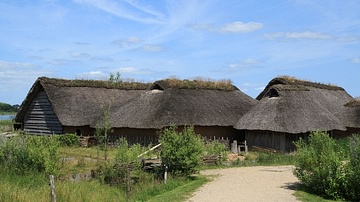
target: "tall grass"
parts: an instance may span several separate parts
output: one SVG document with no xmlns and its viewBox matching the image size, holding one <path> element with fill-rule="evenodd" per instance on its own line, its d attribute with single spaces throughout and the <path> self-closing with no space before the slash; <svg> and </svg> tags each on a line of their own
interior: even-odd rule
<svg viewBox="0 0 360 202">
<path fill-rule="evenodd" d="M 51 201 L 49 181 L 45 175 L 38 173 L 31 173 L 27 175 L 20 176 L 15 173 L 0 169 L 0 201 L 5 202 L 11 202 L 15 201 L 20 202 L 27 202 L 31 201 L 38 202 L 46 202 Z M 97 180 L 85 181 L 80 181 L 76 182 L 72 181 L 59 181 L 55 181 L 57 201 L 61 202 L 64 201 L 68 202 L 87 201 L 91 202 L 104 201 L 126 201 L 126 197 L 125 186 L 111 186 L 101 183 Z M 159 181 L 154 181 L 150 180 L 146 183 L 132 185 L 131 196 L 131 201 L 147 201 L 151 199 L 155 199 L 153 201 L 169 201 L 169 193 L 176 196 L 178 202 L 186 198 L 189 194 L 208 181 L 203 177 L 196 177 L 192 178 L 177 178 L 169 179 L 166 184 Z"/>
</svg>

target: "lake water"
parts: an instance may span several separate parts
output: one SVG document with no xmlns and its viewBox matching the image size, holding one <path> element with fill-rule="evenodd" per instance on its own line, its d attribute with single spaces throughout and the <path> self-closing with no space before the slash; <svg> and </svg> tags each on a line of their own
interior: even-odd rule
<svg viewBox="0 0 360 202">
<path fill-rule="evenodd" d="M 16 117 L 14 116 L 16 115 L 0 115 L 0 120 L 10 120 Z"/>
</svg>

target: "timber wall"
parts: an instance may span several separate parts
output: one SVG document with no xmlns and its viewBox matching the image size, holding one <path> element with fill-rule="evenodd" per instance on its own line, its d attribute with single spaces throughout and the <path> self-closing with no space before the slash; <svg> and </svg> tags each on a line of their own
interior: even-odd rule
<svg viewBox="0 0 360 202">
<path fill-rule="evenodd" d="M 41 90 L 36 96 L 32 102 L 24 118 L 24 122 L 23 127 L 25 133 L 38 135 L 61 134 L 63 133 L 63 128 L 58 118 L 53 110 L 52 106 L 45 92 Z"/>
</svg>

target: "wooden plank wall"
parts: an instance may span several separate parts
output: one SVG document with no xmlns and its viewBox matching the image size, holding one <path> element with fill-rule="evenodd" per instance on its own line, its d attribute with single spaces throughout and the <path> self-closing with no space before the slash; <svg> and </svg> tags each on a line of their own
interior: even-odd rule
<svg viewBox="0 0 360 202">
<path fill-rule="evenodd" d="M 46 94 L 44 91 L 40 91 L 34 99 L 30 106 L 28 111 L 25 116 L 24 123 L 24 129 L 25 133 L 40 135 L 47 135 L 55 133 L 56 134 L 63 134 L 63 127 L 58 119 Z"/>
<path fill-rule="evenodd" d="M 271 148 L 283 152 L 291 152 L 296 150 L 295 146 L 292 141 L 297 141 L 301 137 L 302 139 L 306 139 L 307 134 L 291 134 L 278 132 L 266 131 L 246 131 L 245 134 L 246 140 L 249 146 L 250 147 L 254 146 Z"/>
</svg>

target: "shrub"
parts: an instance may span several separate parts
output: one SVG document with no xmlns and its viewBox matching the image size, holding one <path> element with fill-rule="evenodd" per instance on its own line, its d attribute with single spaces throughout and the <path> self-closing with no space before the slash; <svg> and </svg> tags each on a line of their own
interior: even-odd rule
<svg viewBox="0 0 360 202">
<path fill-rule="evenodd" d="M 348 200 L 355 201 L 360 201 L 360 136 L 358 133 L 357 135 L 353 135 L 350 139 L 350 150 L 351 148 L 350 162 L 348 166 L 347 179 L 347 189 L 346 191 Z"/>
<path fill-rule="evenodd" d="M 62 146 L 79 146 L 80 142 L 80 137 L 75 134 L 65 134 L 63 135 L 59 135 L 58 137 L 59 141 Z"/>
<path fill-rule="evenodd" d="M 326 197 L 336 199 L 342 198 L 345 184 L 345 173 L 340 158 L 337 154 L 335 141 L 324 132 L 316 132 L 312 132 L 310 135 L 307 143 L 303 140 L 296 141 L 297 152 L 295 158 L 295 168 L 294 173 L 306 188 Z"/>
<path fill-rule="evenodd" d="M 105 162 L 105 164 L 100 167 L 99 172 L 100 181 L 108 184 L 115 185 L 123 183 L 125 179 L 127 170 L 125 169 L 130 166 L 132 170 L 140 170 L 140 163 L 137 158 L 138 155 L 142 153 L 143 150 L 139 144 L 136 144 L 129 147 L 127 140 L 125 138 L 121 138 L 119 141 L 115 158 L 112 162 Z"/>
<path fill-rule="evenodd" d="M 204 152 L 204 147 L 202 139 L 198 134 L 195 134 L 193 127 L 185 127 L 182 132 L 177 132 L 177 127 L 173 126 L 168 128 L 163 129 L 160 133 L 161 153 L 160 153 L 162 160 L 163 164 L 168 166 L 170 172 L 176 175 L 184 176 L 188 176 L 199 171 L 200 167 L 202 163 L 201 158 Z"/>
<path fill-rule="evenodd" d="M 44 172 L 48 174 L 57 174 L 58 168 L 58 148 L 59 146 L 57 138 L 53 136 L 48 137 L 32 136 L 18 136 L 5 140 L 0 146 L 0 163 L 7 168 L 12 170 L 17 173 L 22 174 L 28 173 L 33 171 L 40 172 Z"/>
</svg>

